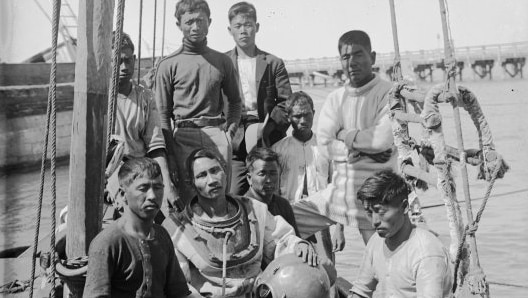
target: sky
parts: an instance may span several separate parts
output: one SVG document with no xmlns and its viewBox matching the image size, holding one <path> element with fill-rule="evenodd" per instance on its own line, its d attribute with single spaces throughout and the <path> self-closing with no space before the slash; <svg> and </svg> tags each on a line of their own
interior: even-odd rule
<svg viewBox="0 0 528 298">
<path fill-rule="evenodd" d="M 371 37 L 373 49 L 380 53 L 392 52 L 394 48 L 392 33 L 389 0 L 250 0 L 256 7 L 260 30 L 257 34 L 257 46 L 286 60 L 327 57 L 337 56 L 337 40 L 344 32 L 355 29 L 365 30 Z M 528 0 L 447 0 L 451 33 L 455 47 L 484 45 L 528 41 Z M 51 46 L 51 25 L 45 14 L 37 6 L 36 1 L 51 15 L 51 0 L 45 0 L 0 0 L 0 61 L 5 62 L 19 62 Z M 400 51 L 411 51 L 443 47 L 443 42 L 439 2 L 435 0 L 395 0 Z M 239 1 L 235 0 L 209 0 L 212 22 L 209 29 L 208 44 L 211 48 L 221 51 L 227 51 L 233 47 L 234 43 L 227 30 L 228 23 L 227 14 L 230 6 Z M 143 0 L 142 56 L 152 56 L 155 0 Z M 182 35 L 175 23 L 174 10 L 177 0 L 166 0 L 165 54 L 175 51 L 181 43 Z M 124 31 L 130 34 L 137 45 L 139 33 L 139 0 L 127 0 L 125 6 L 125 16 Z M 156 56 L 161 54 L 163 18 L 163 0 L 157 0 L 156 35 Z M 78 0 L 63 0 L 71 5 L 76 14 L 78 11 Z"/>
</svg>

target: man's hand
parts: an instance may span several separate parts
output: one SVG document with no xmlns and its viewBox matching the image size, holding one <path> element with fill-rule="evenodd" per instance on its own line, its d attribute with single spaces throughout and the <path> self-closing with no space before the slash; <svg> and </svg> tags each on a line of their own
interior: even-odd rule
<svg viewBox="0 0 528 298">
<path fill-rule="evenodd" d="M 227 134 L 230 139 L 230 141 L 233 140 L 238 129 L 238 124 L 236 123 L 232 123 L 227 127 L 226 132 Z"/>
<path fill-rule="evenodd" d="M 313 247 L 308 242 L 302 241 L 304 242 L 300 242 L 295 245 L 295 251 L 297 256 L 301 258 L 304 262 L 308 263 L 311 267 L 315 267 L 319 264 L 318 256 Z"/>
<path fill-rule="evenodd" d="M 241 281 L 226 281 L 226 289 L 225 293 L 226 297 L 236 297 L 241 296 L 247 293 L 250 293 L 253 288 L 255 278 L 248 278 Z"/>
<path fill-rule="evenodd" d="M 384 163 L 390 160 L 390 159 L 392 155 L 392 148 L 389 148 L 389 149 L 383 152 L 374 154 L 361 153 L 361 155 L 366 156 L 367 156 L 373 160 L 378 163 Z"/>
<path fill-rule="evenodd" d="M 343 250 L 345 246 L 346 242 L 344 234 L 344 230 L 343 225 L 339 224 L 336 224 L 335 230 L 332 238 L 333 248 L 332 252 L 338 252 Z"/>
<path fill-rule="evenodd" d="M 165 201 L 169 203 L 171 207 L 175 208 L 179 211 L 182 211 L 185 207 L 180 197 L 177 189 L 172 182 L 167 184 L 169 185 L 165 185 L 164 192 Z"/>
</svg>

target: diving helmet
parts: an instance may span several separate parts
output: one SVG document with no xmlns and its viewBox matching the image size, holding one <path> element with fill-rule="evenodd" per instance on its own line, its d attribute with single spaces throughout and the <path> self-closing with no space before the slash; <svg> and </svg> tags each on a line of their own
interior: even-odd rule
<svg viewBox="0 0 528 298">
<path fill-rule="evenodd" d="M 303 262 L 300 258 L 293 254 L 287 254 L 277 258 L 269 264 L 263 272 L 258 276 L 254 286 L 255 297 L 262 298 L 330 298 L 330 280 L 324 268 L 320 265 L 317 267 L 313 267 Z"/>
</svg>

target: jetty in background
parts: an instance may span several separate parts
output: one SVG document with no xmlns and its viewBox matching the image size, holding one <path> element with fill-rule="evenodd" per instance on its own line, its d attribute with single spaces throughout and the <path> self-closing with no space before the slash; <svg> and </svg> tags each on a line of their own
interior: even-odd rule
<svg viewBox="0 0 528 298">
<path fill-rule="evenodd" d="M 40 164 L 46 109 L 50 68 L 48 51 L 43 51 L 27 60 L 28 63 L 0 64 L 0 139 L 0 173 L 36 166 Z M 528 53 L 528 41 L 514 43 L 464 47 L 456 48 L 458 72 L 458 80 L 518 79 L 523 78 L 523 69 Z M 75 63 L 58 63 L 57 74 L 57 160 L 66 162 L 69 158 L 73 102 L 74 95 Z M 302 88 L 307 85 L 340 85 L 345 79 L 338 56 L 321 58 L 289 60 L 285 62 L 292 83 Z M 414 77 L 406 77 L 416 81 L 432 82 L 444 80 L 445 70 L 443 49 L 431 50 L 405 51 L 401 53 L 402 68 L 404 74 L 414 74 Z M 387 79 L 391 79 L 394 53 L 378 53 L 375 70 Z M 149 57 L 141 59 L 140 77 L 142 78 L 153 68 L 155 59 Z M 64 44 L 65 51 L 59 52 L 58 61 L 67 61 L 67 57 L 60 54 L 70 55 L 72 51 L 67 51 Z"/>
</svg>

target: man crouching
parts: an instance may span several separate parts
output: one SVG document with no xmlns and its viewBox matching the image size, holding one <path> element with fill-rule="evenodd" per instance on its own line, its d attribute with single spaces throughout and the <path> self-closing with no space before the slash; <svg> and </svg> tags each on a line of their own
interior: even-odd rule
<svg viewBox="0 0 528 298">
<path fill-rule="evenodd" d="M 178 227 L 173 237 L 180 265 L 188 281 L 205 297 L 250 297 L 255 277 L 260 273 L 262 260 L 270 261 L 278 256 L 292 252 L 313 267 L 318 265 L 318 257 L 310 244 L 295 236 L 294 230 L 281 216 L 274 216 L 269 213 L 266 204 L 249 198 L 226 195 L 227 178 L 221 159 L 214 153 L 206 149 L 198 149 L 190 154 L 187 160 L 187 170 L 197 194 L 186 206 L 182 213 L 170 215 Z"/>
<path fill-rule="evenodd" d="M 88 269 L 83 297 L 190 297 L 191 293 L 175 256 L 173 244 L 167 231 L 153 221 L 161 206 L 164 193 L 164 186 L 160 167 L 157 162 L 150 158 L 142 157 L 128 160 L 121 167 L 118 174 L 120 187 L 118 194 L 124 203 L 124 212 L 123 216 L 99 233 L 90 244 Z"/>
</svg>

